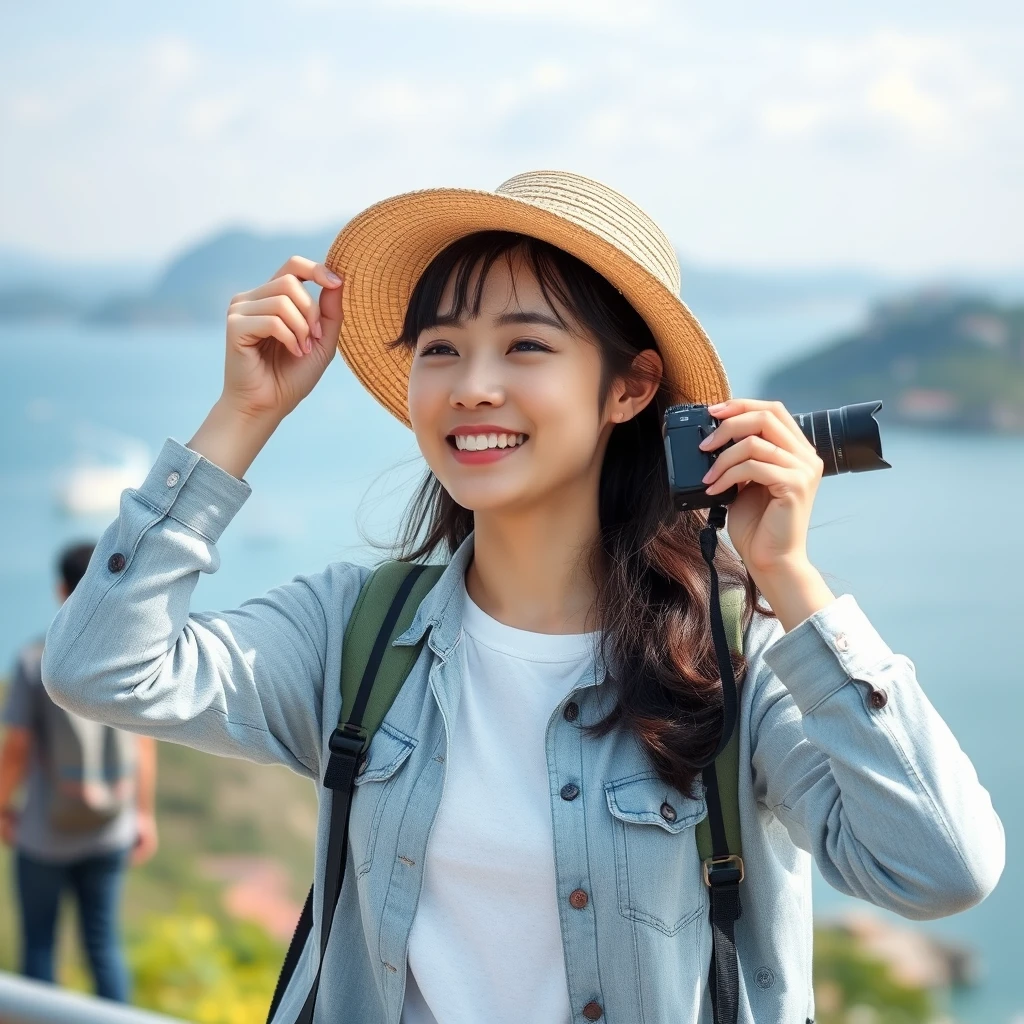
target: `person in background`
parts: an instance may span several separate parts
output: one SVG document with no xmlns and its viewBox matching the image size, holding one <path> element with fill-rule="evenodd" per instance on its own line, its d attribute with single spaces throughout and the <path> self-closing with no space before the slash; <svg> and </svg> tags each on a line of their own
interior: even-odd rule
<svg viewBox="0 0 1024 1024">
<path fill-rule="evenodd" d="M 156 742 L 72 715 L 52 703 L 41 682 L 42 638 L 25 645 L 18 654 L 3 715 L 7 727 L 0 752 L 0 840 L 16 849 L 15 883 L 20 911 L 22 974 L 41 981 L 53 982 L 56 930 L 61 894 L 70 888 L 75 896 L 83 942 L 98 996 L 122 1002 L 129 998 L 128 974 L 120 946 L 118 906 L 126 864 L 141 864 L 153 855 L 158 844 L 154 810 L 156 774 Z M 95 546 L 89 542 L 68 546 L 59 557 L 58 596 L 62 604 L 84 576 Z M 25 793 L 19 810 L 12 801 L 25 782 Z"/>
</svg>

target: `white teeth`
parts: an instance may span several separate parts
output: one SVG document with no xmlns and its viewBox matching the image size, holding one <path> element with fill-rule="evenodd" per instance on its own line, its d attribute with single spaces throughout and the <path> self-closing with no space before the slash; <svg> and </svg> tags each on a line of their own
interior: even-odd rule
<svg viewBox="0 0 1024 1024">
<path fill-rule="evenodd" d="M 500 448 L 513 447 L 523 444 L 526 438 L 525 434 L 518 434 L 492 433 L 477 435 L 455 435 L 455 443 L 458 450 L 475 451 L 481 451 L 490 448 Z"/>
</svg>

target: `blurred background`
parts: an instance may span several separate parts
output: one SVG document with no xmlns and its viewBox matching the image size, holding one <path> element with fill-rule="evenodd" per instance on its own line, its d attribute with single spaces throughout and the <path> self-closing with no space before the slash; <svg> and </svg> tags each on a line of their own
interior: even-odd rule
<svg viewBox="0 0 1024 1024">
<path fill-rule="evenodd" d="M 915 925 L 842 897 L 816 880 L 818 1022 L 1022 1024 L 1024 996 L 1015 981 L 1024 948 L 1020 713 L 1024 678 L 1016 645 L 1024 495 L 1024 63 L 1024 8 L 1010 2 L 813 4 L 663 0 L 250 0 L 244 3 L 2 5 L 0 45 L 0 676 L 25 640 L 43 633 L 55 611 L 53 556 L 64 542 L 97 537 L 115 514 L 120 490 L 141 480 L 165 437 L 188 440 L 221 390 L 224 310 L 232 294 L 263 281 L 294 252 L 319 260 L 347 218 L 394 192 L 444 185 L 491 188 L 522 169 L 563 168 L 603 180 L 640 204 L 669 232 L 683 267 L 682 294 L 721 351 L 735 394 L 781 398 L 793 412 L 879 398 L 886 471 L 824 480 L 815 506 L 810 554 L 836 593 L 852 592 L 891 647 L 913 659 L 922 684 L 971 757 L 1006 826 L 1009 863 L 997 891 L 979 907 L 951 919 Z M 129 874 L 124 919 L 137 1003 L 207 1024 L 260 1022 L 310 875 L 316 791 L 296 775 L 161 744 L 158 794 L 161 846 L 156 858 Z M 254 494 L 221 540 L 222 568 L 199 581 L 194 608 L 228 607 L 331 560 L 379 558 L 366 539 L 386 540 L 420 466 L 412 435 L 374 404 L 338 358 L 311 397 L 285 422 L 248 474 Z M 18 964 L 8 849 L 0 848 L 0 971 Z M 61 983 L 88 989 L 69 919 L 61 930 Z"/>
</svg>

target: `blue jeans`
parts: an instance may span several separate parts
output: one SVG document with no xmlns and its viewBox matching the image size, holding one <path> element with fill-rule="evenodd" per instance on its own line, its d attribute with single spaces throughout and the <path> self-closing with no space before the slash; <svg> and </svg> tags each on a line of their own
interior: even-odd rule
<svg viewBox="0 0 1024 1024">
<path fill-rule="evenodd" d="M 47 862 L 18 851 L 16 865 L 22 936 L 22 974 L 37 980 L 53 983 L 56 928 L 61 895 L 65 888 L 72 888 L 76 898 L 82 941 L 93 976 L 97 995 L 121 1002 L 128 1002 L 128 974 L 120 947 L 119 910 L 121 888 L 128 850 L 89 857 L 66 863 Z"/>
</svg>

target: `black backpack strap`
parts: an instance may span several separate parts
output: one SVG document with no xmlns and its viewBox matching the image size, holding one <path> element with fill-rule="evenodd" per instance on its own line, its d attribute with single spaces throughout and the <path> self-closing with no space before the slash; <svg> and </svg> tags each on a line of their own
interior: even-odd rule
<svg viewBox="0 0 1024 1024">
<path fill-rule="evenodd" d="M 709 916 L 712 929 L 712 952 L 708 983 L 712 1004 L 714 1024 L 737 1024 L 739 1002 L 739 963 L 735 940 L 735 923 L 741 915 L 740 885 L 745 878 L 744 863 L 739 845 L 738 788 L 738 736 L 736 728 L 739 709 L 739 699 L 730 653 L 743 638 L 736 636 L 736 619 L 727 606 L 733 628 L 729 637 L 723 617 L 723 603 L 717 571 L 713 561 L 718 539 L 717 532 L 725 523 L 725 507 L 717 506 L 709 509 L 708 524 L 700 532 L 701 551 L 710 571 L 710 613 L 712 633 L 723 691 L 723 732 L 714 757 L 702 770 L 713 854 L 704 861 L 704 880 L 709 889 Z M 727 765 L 730 777 L 720 776 L 716 767 Z"/>
<path fill-rule="evenodd" d="M 317 974 L 294 1024 L 312 1024 L 326 949 L 344 877 L 348 835 L 348 820 L 358 762 L 417 657 L 421 646 L 394 648 L 391 643 L 408 627 L 423 597 L 439 577 L 444 567 L 392 562 L 382 564 L 364 583 L 346 630 L 342 660 L 342 720 L 329 739 L 329 758 L 323 782 L 331 806 L 320 932 L 320 947 Z M 272 1021 L 313 927 L 313 891 L 311 887 L 281 970 L 267 1019 Z M 379 676 L 382 684 L 375 688 Z"/>
</svg>

